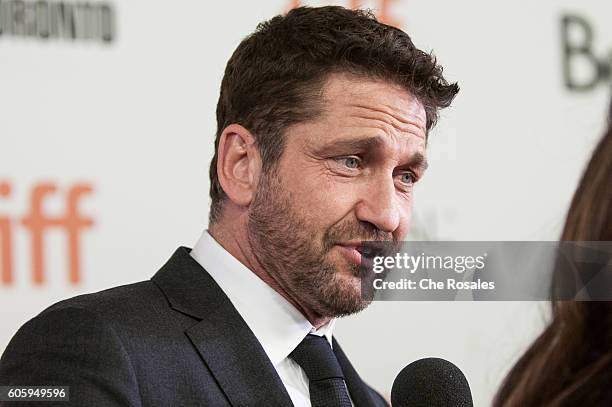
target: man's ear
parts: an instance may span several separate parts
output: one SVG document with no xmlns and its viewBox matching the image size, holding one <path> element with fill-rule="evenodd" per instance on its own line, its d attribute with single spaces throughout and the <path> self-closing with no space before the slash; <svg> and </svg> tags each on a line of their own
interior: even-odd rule
<svg viewBox="0 0 612 407">
<path fill-rule="evenodd" d="M 219 181 L 224 191 L 230 200 L 235 204 L 241 206 L 248 206 L 254 198 L 261 171 L 261 158 L 257 149 L 254 137 L 247 129 L 237 124 L 231 124 L 224 129 L 220 137 L 218 149 L 217 172 Z"/>
</svg>

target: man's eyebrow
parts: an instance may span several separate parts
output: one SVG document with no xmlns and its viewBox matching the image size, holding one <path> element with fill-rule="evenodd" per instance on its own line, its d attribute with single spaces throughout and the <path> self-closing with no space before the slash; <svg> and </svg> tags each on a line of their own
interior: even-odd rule
<svg viewBox="0 0 612 407">
<path fill-rule="evenodd" d="M 422 172 L 424 172 L 429 166 L 429 164 L 425 156 L 421 153 L 415 153 L 411 158 L 408 163 L 407 165 L 411 167 L 415 167 L 417 168 Z"/>
<path fill-rule="evenodd" d="M 369 149 L 380 147 L 386 142 L 379 136 L 375 136 L 373 137 L 368 137 L 339 139 L 329 143 L 325 144 L 322 148 L 322 150 L 331 151 L 355 151 L 363 151 Z"/>
</svg>

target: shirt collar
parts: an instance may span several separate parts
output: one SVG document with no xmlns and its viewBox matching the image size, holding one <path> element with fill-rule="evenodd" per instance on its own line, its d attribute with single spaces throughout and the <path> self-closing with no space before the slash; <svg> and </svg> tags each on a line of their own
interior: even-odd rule
<svg viewBox="0 0 612 407">
<path fill-rule="evenodd" d="M 205 230 L 190 253 L 193 258 L 208 272 L 225 293 L 261 344 L 268 357 L 275 366 L 289 356 L 289 355 L 309 333 L 325 337 L 332 345 L 332 336 L 335 318 L 317 330 L 312 325 L 298 310 L 283 297 L 226 250 Z"/>
</svg>

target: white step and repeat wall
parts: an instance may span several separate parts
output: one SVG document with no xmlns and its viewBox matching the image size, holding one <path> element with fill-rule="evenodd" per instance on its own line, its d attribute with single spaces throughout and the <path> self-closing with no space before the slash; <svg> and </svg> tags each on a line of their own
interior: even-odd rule
<svg viewBox="0 0 612 407">
<path fill-rule="evenodd" d="M 284 0 L 207 2 L 201 1 L 117 0 L 90 3 L 0 0 L 0 321 L 0 352 L 20 325 L 57 300 L 151 277 L 178 245 L 192 245 L 208 222 L 208 166 L 212 156 L 215 127 L 214 113 L 224 65 L 235 47 L 260 22 L 301 2 Z M 422 49 L 435 51 L 449 79 L 459 81 L 462 91 L 430 137 L 430 172 L 416 190 L 414 239 L 478 240 L 552 240 L 558 237 L 569 201 L 594 144 L 604 129 L 609 97 L 612 56 L 612 3 L 605 0 L 488 1 L 384 0 L 355 2 L 346 0 L 331 3 L 374 8 L 384 20 L 405 29 Z M 367 381 L 386 394 L 397 372 L 410 361 L 427 356 L 445 357 L 461 367 L 470 381 L 477 407 L 488 405 L 503 375 L 544 323 L 547 307 L 542 303 L 425 303 L 391 302 L 373 304 L 367 311 L 338 322 L 337 334 Z M 310 1 L 310 5 L 332 4 L 325 1 Z"/>
</svg>

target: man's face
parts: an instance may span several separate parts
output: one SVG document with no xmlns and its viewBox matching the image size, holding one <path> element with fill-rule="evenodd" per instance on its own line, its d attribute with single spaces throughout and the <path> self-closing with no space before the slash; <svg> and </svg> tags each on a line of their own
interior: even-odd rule
<svg viewBox="0 0 612 407">
<path fill-rule="evenodd" d="M 411 215 L 413 184 L 425 172 L 426 114 L 422 104 L 399 86 L 385 82 L 337 75 L 331 77 L 324 88 L 323 114 L 315 120 L 291 126 L 286 132 L 285 150 L 273 173 L 262 177 L 254 200 L 250 208 L 248 231 L 254 254 L 265 269 L 296 302 L 324 317 L 336 317 L 361 311 L 371 300 L 362 298 L 358 266 L 360 261 L 359 242 L 364 241 L 402 240 L 408 232 Z"/>
</svg>

